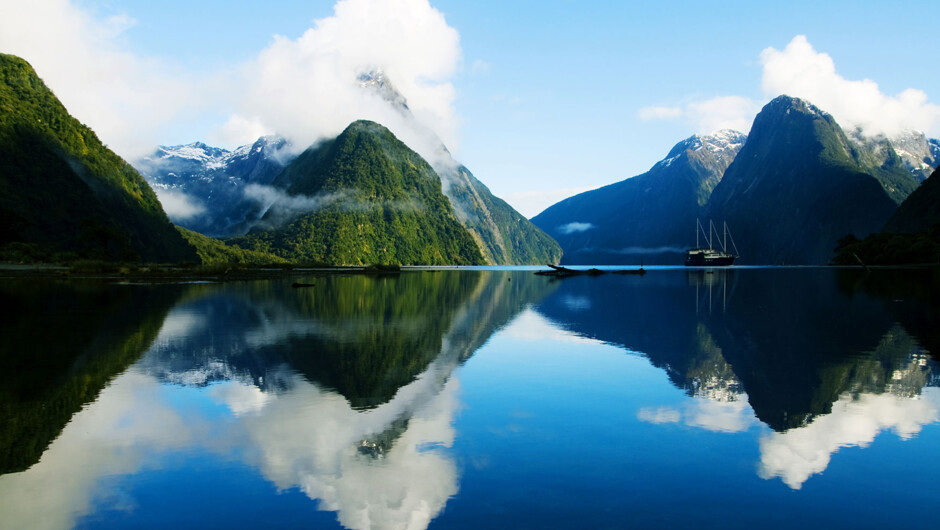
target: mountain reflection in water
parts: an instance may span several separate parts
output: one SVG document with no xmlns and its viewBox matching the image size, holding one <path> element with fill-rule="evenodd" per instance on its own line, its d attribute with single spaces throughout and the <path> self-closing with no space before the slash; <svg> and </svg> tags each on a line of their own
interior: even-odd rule
<svg viewBox="0 0 940 530">
<path fill-rule="evenodd" d="M 438 521 L 442 526 L 488 524 L 537 521 L 530 507 L 510 516 L 501 502 L 514 498 L 513 473 L 529 488 L 518 495 L 537 503 L 542 495 L 559 494 L 575 505 L 581 481 L 629 485 L 632 467 L 667 466 L 668 449 L 696 443 L 695 432 L 724 437 L 735 454 L 758 455 L 744 474 L 762 483 L 800 489 L 829 466 L 840 448 L 869 446 L 883 432 L 909 440 L 940 418 L 937 363 L 938 296 L 936 272 L 814 269 L 652 270 L 644 276 L 548 278 L 521 271 L 456 271 L 410 272 L 385 277 L 341 276 L 309 277 L 312 288 L 292 289 L 289 280 L 221 284 L 129 286 L 82 283 L 0 283 L 0 303 L 23 310 L 0 324 L 0 527 L 63 528 L 78 526 L 134 526 L 144 516 L 154 525 L 209 525 L 213 511 L 179 501 L 202 481 L 217 489 L 232 482 L 242 503 L 218 506 L 240 525 L 273 523 L 291 513 L 296 526 L 313 524 L 305 504 L 326 512 L 318 522 L 353 528 L 424 528 Z M 603 378 L 577 359 L 601 346 L 618 358 L 644 359 L 664 376 L 662 387 L 687 397 L 666 402 L 656 382 L 615 389 L 622 402 L 595 402 L 579 397 Z M 640 433 L 635 424 L 662 433 L 645 461 L 611 459 L 610 470 L 545 459 L 536 455 L 567 455 L 597 443 L 597 433 Z M 518 459 L 491 469 L 486 462 L 503 454 L 532 455 L 540 465 L 556 465 L 558 476 L 540 483 Z M 474 363 L 499 373 L 517 374 L 508 387 L 481 381 Z M 557 407 L 543 418 L 512 401 L 540 397 Z M 168 485 L 158 489 L 174 510 L 164 510 L 144 492 L 163 475 Z M 520 344 L 552 345 L 556 350 L 513 357 Z M 508 413 L 514 418 L 510 428 L 474 423 Z M 461 389 L 461 374 L 469 371 L 476 386 L 468 398 Z M 576 418 L 561 413 L 551 389 L 569 391 L 560 398 Z M 539 420 L 540 429 L 523 434 L 515 424 Z M 461 424 L 458 412 L 468 406 L 478 419 Z M 610 524 L 601 511 L 584 525 Z M 521 453 L 499 449 L 518 437 Z M 655 484 L 668 484 L 670 473 L 663 469 Z M 565 507 L 563 501 L 544 508 L 547 515 Z M 615 492 L 620 507 L 631 490 Z"/>
<path fill-rule="evenodd" d="M 349 528 L 424 528 L 458 489 L 456 464 L 444 449 L 453 443 L 458 383 L 452 373 L 498 328 L 552 287 L 542 279 L 521 275 L 512 283 L 507 272 L 444 272 L 402 275 L 398 277 L 339 276 L 316 278 L 316 289 L 291 289 L 290 282 L 256 282 L 232 285 L 194 285 L 184 289 L 170 288 L 178 302 L 166 315 L 158 333 L 140 342 L 134 366 L 117 365 L 109 377 L 117 376 L 91 405 L 76 413 L 59 436 L 27 472 L 0 477 L 0 514 L 15 527 L 44 528 L 70 527 L 108 498 L 107 478 L 161 465 L 159 455 L 182 448 L 239 456 L 280 490 L 298 488 L 325 510 L 336 511 L 340 523 Z M 206 407 L 177 407 L 173 388 L 208 388 Z M 30 395 L 9 400 L 26 410 L 33 402 Z M 13 445 L 25 445 L 30 432 L 23 431 Z M 210 410 L 215 406 L 227 408 L 228 415 Z"/>
<path fill-rule="evenodd" d="M 643 421 L 659 424 L 678 423 L 715 431 L 740 433 L 759 421 L 773 429 L 760 438 L 761 461 L 757 472 L 764 478 L 780 477 L 790 488 L 799 489 L 812 474 L 824 472 L 832 454 L 842 447 L 868 445 L 881 432 L 890 430 L 906 440 L 940 417 L 940 391 L 940 377 L 934 357 L 922 346 L 937 331 L 936 280 L 932 271 L 877 271 L 873 274 L 854 270 L 812 269 L 750 269 L 687 270 L 684 283 L 677 274 L 611 283 L 570 280 L 537 306 L 540 313 L 568 330 L 645 355 L 656 366 L 665 370 L 673 383 L 695 399 L 681 407 L 643 407 L 636 415 Z M 569 304 L 575 294 L 590 303 Z M 911 330 L 901 323 L 907 315 Z"/>
</svg>

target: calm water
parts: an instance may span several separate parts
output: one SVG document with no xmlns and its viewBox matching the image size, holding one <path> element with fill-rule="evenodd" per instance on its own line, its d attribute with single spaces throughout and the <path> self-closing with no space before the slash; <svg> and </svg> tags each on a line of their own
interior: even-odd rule
<svg viewBox="0 0 940 530">
<path fill-rule="evenodd" d="M 931 271 L 844 271 L 825 269 L 741 269 L 730 271 L 655 270 L 643 277 L 611 275 L 554 280 L 524 271 L 411 272 L 389 277 L 336 276 L 306 278 L 316 286 L 293 290 L 290 280 L 226 284 L 142 285 L 0 281 L 0 303 L 14 314 L 0 322 L 0 528 L 320 527 L 325 528 L 534 528 L 731 527 L 930 528 L 940 496 L 940 373 L 934 352 L 940 352 L 940 277 Z"/>
</svg>

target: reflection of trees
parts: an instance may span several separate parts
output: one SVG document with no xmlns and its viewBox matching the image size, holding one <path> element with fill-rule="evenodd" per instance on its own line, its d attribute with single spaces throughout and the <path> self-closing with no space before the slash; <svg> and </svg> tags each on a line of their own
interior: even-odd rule
<svg viewBox="0 0 940 530">
<path fill-rule="evenodd" d="M 319 385 L 339 391 L 355 408 L 372 407 L 389 401 L 401 387 L 409 383 L 444 353 L 454 356 L 454 362 L 465 360 L 497 329 L 549 288 L 546 279 L 503 271 L 440 271 L 384 276 L 328 276 L 315 278 L 313 288 L 293 289 L 287 281 L 266 281 L 224 286 L 194 286 L 185 303 L 175 308 L 170 317 L 192 315 L 202 332 L 187 334 L 184 340 L 173 341 L 143 361 L 144 369 L 168 381 L 206 384 L 215 380 L 248 379 L 264 390 L 276 380 L 275 373 L 285 365 Z"/>
<path fill-rule="evenodd" d="M 5 282 L 0 285 L 0 305 L 8 309 L 0 323 L 0 426 L 0 474 L 25 469 L 33 465 L 74 414 L 85 404 L 92 401 L 110 380 L 137 360 L 155 338 L 168 310 L 179 296 L 179 289 L 173 286 L 156 288 L 82 283 L 41 281 L 37 282 Z"/>
<path fill-rule="evenodd" d="M 187 286 L 182 294 L 177 287 L 163 286 L 181 301 L 164 319 L 154 319 L 159 332 L 147 333 L 153 345 L 140 362 L 113 381 L 95 402 L 80 411 L 34 467 L 25 472 L 0 477 L 0 508 L 10 520 L 24 527 L 76 525 L 107 496 L 103 476 L 119 476 L 162 466 L 162 454 L 183 449 L 238 456 L 279 489 L 299 489 L 325 509 L 335 511 L 340 522 L 350 528 L 423 528 L 439 513 L 458 487 L 457 464 L 444 450 L 454 442 L 453 418 L 459 406 L 454 368 L 473 354 L 495 331 L 551 288 L 546 280 L 524 272 L 447 272 L 406 274 L 385 279 L 342 276 L 316 279 L 317 288 L 293 290 L 287 282 Z M 233 414 L 207 416 L 176 403 L 178 385 L 198 387 Z M 361 386 L 329 388 L 318 379 L 334 363 L 360 371 L 367 382 Z M 293 363 L 298 356 L 335 356 L 340 359 L 309 361 L 299 367 Z M 362 407 L 361 397 L 389 396 L 383 401 Z M 367 345 L 369 338 L 382 344 Z"/>
<path fill-rule="evenodd" d="M 872 296 L 882 301 L 896 320 L 925 348 L 932 353 L 935 359 L 940 359 L 940 269 L 935 267 L 927 269 L 875 269 L 868 271 L 856 269 L 842 269 L 837 273 L 841 290 L 851 296 Z"/>
<path fill-rule="evenodd" d="M 838 271 L 830 269 L 776 269 L 772 270 L 700 271 L 658 271 L 641 278 L 603 277 L 570 279 L 537 306 L 540 312 L 574 332 L 648 355 L 651 363 L 666 370 L 672 383 L 693 395 L 732 400 L 744 393 L 758 418 L 778 432 L 803 425 L 828 412 L 844 393 L 881 393 L 902 387 L 917 394 L 931 375 L 919 345 L 907 335 L 881 301 L 863 292 L 846 293 Z M 564 303 L 576 295 L 587 299 L 575 307 Z"/>
</svg>

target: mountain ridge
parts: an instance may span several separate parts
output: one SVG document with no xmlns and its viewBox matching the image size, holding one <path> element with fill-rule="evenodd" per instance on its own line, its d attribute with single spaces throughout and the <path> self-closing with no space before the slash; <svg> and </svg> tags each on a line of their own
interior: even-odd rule
<svg viewBox="0 0 940 530">
<path fill-rule="evenodd" d="M 694 239 L 695 219 L 704 216 L 708 198 L 746 139 L 742 132 L 724 130 L 712 135 L 693 135 L 672 147 L 665 158 L 640 175 L 568 198 L 548 208 L 532 219 L 535 224 L 558 240 L 565 252 L 562 263 L 579 264 L 618 263 L 680 263 L 681 255 Z"/>
<path fill-rule="evenodd" d="M 185 242 L 169 221 L 155 193 L 135 169 L 105 146 L 93 131 L 72 116 L 26 61 L 16 56 L 0 54 L 0 247 L 20 258 L 39 260 L 86 258 L 131 261 L 179 262 L 197 260 L 195 250 Z"/>
<path fill-rule="evenodd" d="M 262 224 L 244 236 L 228 240 L 233 244 L 246 249 L 270 252 L 292 261 L 325 263 L 339 265 L 384 264 L 417 265 L 470 265 L 483 263 L 483 257 L 469 233 L 458 221 L 442 191 L 440 178 L 423 158 L 400 141 L 385 127 L 371 121 L 359 120 L 351 124 L 337 137 L 312 146 L 292 161 L 272 182 L 274 188 L 282 191 L 261 219 Z"/>
<path fill-rule="evenodd" d="M 737 246 L 750 264 L 823 264 L 829 261 L 838 239 L 849 233 L 863 236 L 879 229 L 896 208 L 905 179 L 914 182 L 914 178 L 902 166 L 867 168 L 860 162 L 861 153 L 848 139 L 833 117 L 805 100 L 782 95 L 769 102 L 756 116 L 747 141 L 713 193 L 708 208 L 710 217 L 728 222 L 734 232 Z"/>
</svg>

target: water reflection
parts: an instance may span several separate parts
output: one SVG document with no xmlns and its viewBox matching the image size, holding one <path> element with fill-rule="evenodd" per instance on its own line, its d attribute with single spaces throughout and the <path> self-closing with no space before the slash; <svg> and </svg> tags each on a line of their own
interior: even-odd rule
<svg viewBox="0 0 940 530">
<path fill-rule="evenodd" d="M 652 364 L 665 370 L 673 384 L 685 390 L 690 399 L 680 406 L 645 406 L 636 413 L 640 420 L 656 424 L 678 424 L 721 432 L 742 432 L 762 423 L 772 429 L 760 438 L 760 477 L 777 477 L 796 490 L 812 475 L 825 470 L 833 453 L 846 446 L 866 446 L 881 432 L 892 431 L 904 439 L 916 434 L 923 425 L 938 421 L 939 393 L 928 386 L 938 386 L 938 367 L 923 344 L 931 344 L 937 307 L 930 307 L 937 284 L 931 272 L 871 273 L 823 269 L 819 270 L 730 270 L 667 272 L 642 278 L 577 278 L 568 281 L 536 307 L 544 316 L 575 333 L 646 355 Z M 570 302 L 574 295 L 584 299 L 575 309 Z"/>
<path fill-rule="evenodd" d="M 231 516 L 243 504 L 256 513 L 296 513 L 281 506 L 291 500 L 324 510 L 325 521 L 351 528 L 425 528 L 433 521 L 485 527 L 497 515 L 524 525 L 536 520 L 531 512 L 577 518 L 588 527 L 611 523 L 602 515 L 636 497 L 643 513 L 661 512 L 676 499 L 657 493 L 703 480 L 751 505 L 759 488 L 800 489 L 828 470 L 842 448 L 871 446 L 881 436 L 905 439 L 921 436 L 940 411 L 936 349 L 936 280 L 931 272 L 884 278 L 873 272 L 812 270 L 652 271 L 644 276 L 571 277 L 560 282 L 521 271 L 459 271 L 408 273 L 392 277 L 338 276 L 307 278 L 315 287 L 294 290 L 287 281 L 177 286 L 112 286 L 53 283 L 0 285 L 1 302 L 25 309 L 1 325 L 0 398 L 3 474 L 0 478 L 0 522 L 13 527 L 134 526 L 142 520 L 158 526 L 265 523 Z M 235 489 L 195 508 L 185 489 L 199 471 L 211 475 L 210 490 L 232 482 L 256 495 Z M 168 517 L 148 494 L 153 490 L 173 509 Z M 725 509 L 704 501 L 690 510 Z"/>
<path fill-rule="evenodd" d="M 289 282 L 257 282 L 234 285 L 193 285 L 185 289 L 171 288 L 170 303 L 157 306 L 163 324 L 138 340 L 127 356 L 134 365 L 101 390 L 94 402 L 72 416 L 68 425 L 28 471 L 0 476 L 0 514 L 15 527 L 44 528 L 70 527 L 101 510 L 118 515 L 133 508 L 130 498 L 113 495 L 115 477 L 168 466 L 166 455 L 176 452 L 206 453 L 243 462 L 280 490 L 298 490 L 330 512 L 347 528 L 425 528 L 458 490 L 458 468 L 448 450 L 455 438 L 453 423 L 458 406 L 459 383 L 452 372 L 515 314 L 553 288 L 542 278 L 505 272 L 440 272 L 385 277 L 343 276 L 315 278 L 315 289 L 292 289 Z M 126 369 L 123 363 L 101 377 L 103 382 Z M 123 314 L 133 306 L 117 304 L 115 314 Z"/>
</svg>

